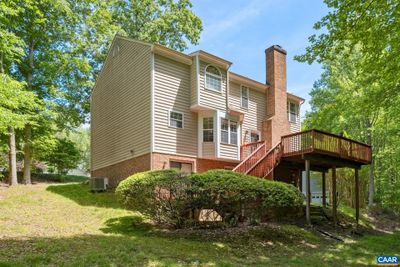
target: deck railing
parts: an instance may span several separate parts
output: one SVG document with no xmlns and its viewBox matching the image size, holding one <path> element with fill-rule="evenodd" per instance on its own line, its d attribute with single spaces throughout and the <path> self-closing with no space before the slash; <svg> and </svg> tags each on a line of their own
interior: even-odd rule
<svg viewBox="0 0 400 267">
<path fill-rule="evenodd" d="M 257 141 L 259 142 L 255 142 L 241 145 L 240 154 L 240 160 L 242 161 L 244 160 L 251 154 L 261 146 L 265 145 L 265 141 Z"/>
<path fill-rule="evenodd" d="M 244 147 L 250 151 L 246 152 L 248 153 L 252 150 L 253 150 L 246 158 L 242 160 L 240 164 L 236 166 L 233 170 L 241 173 L 245 173 L 258 162 L 261 158 L 265 156 L 266 152 L 266 145 L 264 141 L 260 141 L 262 142 L 252 143 L 255 145 L 251 146 L 249 145 L 251 144 L 246 144 L 242 146 L 242 148 Z"/>
<path fill-rule="evenodd" d="M 329 133 L 314 129 L 288 135 L 282 137 L 283 154 L 281 155 L 284 157 L 293 156 L 313 152 L 334 156 L 344 159 L 353 160 L 365 163 L 370 163 L 372 158 L 371 149 L 369 145 Z"/>
<path fill-rule="evenodd" d="M 274 169 L 279 163 L 282 155 L 281 143 L 278 143 L 278 144 L 269 150 L 263 158 L 262 158 L 255 164 L 253 166 L 246 174 L 262 178 L 265 178 L 269 176 Z"/>
</svg>

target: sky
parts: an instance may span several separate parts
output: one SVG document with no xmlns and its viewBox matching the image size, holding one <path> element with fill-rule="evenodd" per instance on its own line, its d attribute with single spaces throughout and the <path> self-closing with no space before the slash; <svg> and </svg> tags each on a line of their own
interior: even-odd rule
<svg viewBox="0 0 400 267">
<path fill-rule="evenodd" d="M 303 53 L 308 44 L 308 37 L 316 31 L 311 27 L 319 20 L 328 13 L 328 9 L 322 1 L 314 0 L 232 0 L 228 1 L 208 0 L 192 0 L 194 12 L 202 19 L 203 29 L 198 46 L 190 45 L 186 52 L 191 52 L 201 49 L 233 62 L 230 70 L 258 81 L 265 83 L 265 49 L 276 44 L 282 46 L 287 52 L 287 91 L 306 99 L 301 110 L 302 117 L 310 107 L 308 102 L 310 98 L 309 93 L 315 81 L 319 79 L 321 72 L 321 66 L 315 63 L 311 65 L 295 61 L 292 57 Z"/>
</svg>

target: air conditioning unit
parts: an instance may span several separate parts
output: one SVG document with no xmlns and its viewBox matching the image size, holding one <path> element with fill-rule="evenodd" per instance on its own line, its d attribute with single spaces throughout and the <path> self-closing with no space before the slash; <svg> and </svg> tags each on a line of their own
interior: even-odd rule
<svg viewBox="0 0 400 267">
<path fill-rule="evenodd" d="M 109 184 L 108 183 L 108 178 L 104 177 L 91 177 L 90 180 L 90 187 L 92 192 L 105 191 L 107 188 Z"/>
</svg>

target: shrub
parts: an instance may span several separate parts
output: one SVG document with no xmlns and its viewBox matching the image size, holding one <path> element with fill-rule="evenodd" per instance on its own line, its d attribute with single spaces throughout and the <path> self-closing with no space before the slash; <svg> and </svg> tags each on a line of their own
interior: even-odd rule
<svg viewBox="0 0 400 267">
<path fill-rule="evenodd" d="M 144 172 L 133 175 L 121 182 L 117 188 L 116 192 L 126 207 L 140 212 L 148 216 L 156 222 L 176 227 L 180 227 L 191 222 L 200 214 L 199 210 L 214 210 L 220 215 L 223 221 L 232 224 L 243 220 L 259 221 L 274 209 L 291 208 L 301 207 L 303 202 L 302 194 L 293 186 L 285 183 L 266 180 L 226 170 L 213 170 L 200 174 L 194 174 L 187 177 L 175 170 L 165 170 Z"/>
<path fill-rule="evenodd" d="M 135 174 L 122 181 L 117 187 L 116 192 L 119 197 L 127 208 L 140 212 L 145 215 L 149 216 L 153 220 L 158 223 L 176 227 L 180 227 L 187 220 L 190 204 L 188 199 L 187 188 L 189 186 L 187 178 L 176 170 L 172 169 L 171 170 L 153 171 L 143 172 Z"/>
<path fill-rule="evenodd" d="M 303 197 L 300 191 L 292 185 L 281 182 L 266 180 L 226 170 L 212 170 L 201 174 L 195 174 L 189 177 L 192 186 L 190 189 L 193 199 L 193 205 L 198 208 L 202 208 L 213 209 L 219 213 L 225 222 L 234 223 L 240 220 L 248 219 L 252 221 L 258 221 L 268 213 L 275 209 L 289 208 L 294 207 L 301 207 L 303 203 Z"/>
</svg>

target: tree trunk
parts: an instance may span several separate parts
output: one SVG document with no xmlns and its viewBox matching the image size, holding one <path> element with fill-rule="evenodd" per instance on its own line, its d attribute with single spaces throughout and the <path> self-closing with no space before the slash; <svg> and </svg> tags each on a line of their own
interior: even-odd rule
<svg viewBox="0 0 400 267">
<path fill-rule="evenodd" d="M 370 166 L 369 177 L 369 189 L 368 202 L 368 206 L 371 207 L 373 206 L 374 202 L 374 160 L 373 158 Z"/>
<path fill-rule="evenodd" d="M 24 150 L 24 161 L 23 176 L 23 180 L 25 184 L 31 184 L 31 133 L 32 129 L 31 125 L 27 124 L 25 127 L 24 132 L 24 140 L 25 142 L 23 150 Z"/>
<path fill-rule="evenodd" d="M 9 141 L 8 139 L 9 145 L 9 183 L 12 187 L 13 186 L 18 184 L 17 176 L 16 159 L 16 153 L 15 136 L 15 132 L 13 127 L 8 127 L 8 135 Z"/>
<path fill-rule="evenodd" d="M 369 174 L 369 187 L 368 202 L 368 206 L 371 207 L 373 206 L 374 202 L 374 190 L 375 192 L 374 183 L 374 166 L 375 162 L 374 157 L 374 152 L 376 152 L 376 147 L 373 147 L 372 144 L 373 138 L 371 130 L 372 126 L 372 122 L 369 120 L 366 121 L 367 137 L 367 144 L 372 146 L 373 150 L 372 151 L 372 156 Z"/>
<path fill-rule="evenodd" d="M 23 176 L 23 180 L 25 184 L 31 184 L 31 138 L 32 126 L 28 124 L 25 126 L 24 133 L 24 163 Z M 33 79 L 34 57 L 34 42 L 32 41 L 29 48 L 28 59 L 29 71 L 28 69 L 27 76 L 27 86 L 28 90 L 32 91 L 33 87 Z"/>
</svg>

